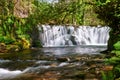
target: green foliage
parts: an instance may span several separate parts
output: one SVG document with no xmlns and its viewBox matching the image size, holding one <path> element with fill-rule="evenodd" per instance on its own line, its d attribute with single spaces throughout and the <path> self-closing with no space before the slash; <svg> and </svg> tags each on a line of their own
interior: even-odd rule
<svg viewBox="0 0 120 80">
<path fill-rule="evenodd" d="M 103 6 L 110 2 L 110 0 L 95 0 L 97 6 Z"/>
<path fill-rule="evenodd" d="M 0 42 L 4 42 L 4 37 L 2 36 L 0 36 Z"/>
<path fill-rule="evenodd" d="M 36 40 L 34 41 L 32 46 L 35 47 L 42 47 L 42 46 L 39 40 Z"/>
<path fill-rule="evenodd" d="M 116 29 L 114 28 L 118 29 L 117 28 L 119 29 L 118 24 L 119 26 L 120 20 L 120 16 L 119 18 L 120 12 L 120 7 L 119 3 L 120 5 L 120 0 L 103 0 L 105 1 L 101 0 L 95 0 L 96 6 L 95 7 L 95 11 L 98 15 L 99 18 L 106 22 L 106 24 L 110 25 L 111 28 Z"/>
<path fill-rule="evenodd" d="M 11 44 L 15 42 L 16 41 L 12 39 L 7 37 L 0 36 L 0 43 Z"/>
<path fill-rule="evenodd" d="M 118 50 L 114 50 L 110 53 L 115 53 L 117 55 L 115 56 L 120 56 L 120 51 Z"/>
<path fill-rule="evenodd" d="M 0 10 L 4 12 L 0 12 L 0 35 L 3 37 L 0 37 L 0 42 L 6 43 L 7 44 L 11 44 L 18 40 L 18 39 L 21 40 L 22 38 L 26 38 L 25 39 L 29 41 L 27 42 L 28 41 L 24 41 L 27 43 L 25 43 L 27 46 L 27 48 L 29 43 L 28 42 L 30 41 L 30 34 L 27 32 L 30 31 L 32 32 L 34 27 L 38 24 L 36 18 L 36 16 L 31 12 L 32 10 L 30 12 L 28 15 L 30 15 L 26 18 L 21 18 L 15 15 L 14 13 L 16 13 L 15 10 L 16 5 L 14 5 L 14 0 L 0 0 L 0 5 L 3 5 L 1 6 L 0 6 Z M 28 3 L 29 0 L 27 0 L 25 1 L 21 1 L 17 2 L 20 3 L 23 8 L 24 5 L 25 9 L 27 8 L 25 7 L 26 5 L 27 7 Z M 31 4 L 29 5 L 30 7 L 32 3 L 33 5 L 32 1 L 33 3 L 33 0 L 30 0 L 31 1 L 29 3 Z M 23 9 L 22 7 L 21 10 Z M 24 46 L 26 47 L 25 44 Z M 32 14 L 32 18 L 31 16 Z"/>
<path fill-rule="evenodd" d="M 10 38 L 4 38 L 4 43 L 7 44 L 11 44 L 15 42 L 16 41 Z"/>
<path fill-rule="evenodd" d="M 115 77 L 115 79 L 118 79 L 119 80 L 120 76 L 120 41 L 118 41 L 118 42 L 114 44 L 114 49 L 116 49 L 112 51 L 111 54 L 111 58 L 107 59 L 107 63 L 114 66 L 113 71 L 113 73 Z"/>
<path fill-rule="evenodd" d="M 57 3 L 51 3 L 51 4 L 44 1 L 37 1 L 39 2 L 35 1 L 34 3 L 36 7 L 36 11 L 34 15 L 38 16 L 35 18 L 40 21 L 38 22 L 41 24 L 63 24 L 67 25 L 65 24 L 80 25 L 96 25 L 101 23 L 102 24 L 96 17 L 96 15 L 93 10 L 93 5 L 89 4 L 90 3 L 93 1 L 85 0 L 71 0 L 67 1 L 65 0 L 61 0 Z"/>
<path fill-rule="evenodd" d="M 118 41 L 118 42 L 114 44 L 114 48 L 117 50 L 120 50 L 120 41 Z"/>
<path fill-rule="evenodd" d="M 110 64 L 115 65 L 119 63 L 120 59 L 120 57 L 114 56 L 115 57 L 111 57 L 108 61 Z"/>
<path fill-rule="evenodd" d="M 114 75 L 112 71 L 106 71 L 108 72 L 102 71 L 101 72 L 102 76 L 102 80 L 114 80 Z"/>
<path fill-rule="evenodd" d="M 98 18 L 104 21 L 106 24 L 107 25 L 111 28 L 112 31 L 110 33 L 110 37 L 108 43 L 108 50 L 111 51 L 115 48 L 113 47 L 116 42 L 120 41 L 120 0 L 95 0 L 95 7 L 94 11 L 98 14 Z"/>
</svg>

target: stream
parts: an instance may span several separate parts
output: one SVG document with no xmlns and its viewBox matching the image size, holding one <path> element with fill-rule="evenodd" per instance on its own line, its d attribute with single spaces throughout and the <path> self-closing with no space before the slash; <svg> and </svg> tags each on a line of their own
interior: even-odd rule
<svg viewBox="0 0 120 80">
<path fill-rule="evenodd" d="M 79 46 L 75 46 L 53 47 L 35 48 L 29 49 L 31 50 L 26 50 L 19 52 L 10 53 L 2 54 L 1 52 L 0 57 L 0 80 L 39 80 L 85 80 L 91 80 L 95 79 L 100 80 L 101 76 L 100 75 L 100 71 L 104 64 L 104 54 L 101 54 L 100 51 L 106 50 L 107 47 L 104 45 L 83 45 Z"/>
</svg>

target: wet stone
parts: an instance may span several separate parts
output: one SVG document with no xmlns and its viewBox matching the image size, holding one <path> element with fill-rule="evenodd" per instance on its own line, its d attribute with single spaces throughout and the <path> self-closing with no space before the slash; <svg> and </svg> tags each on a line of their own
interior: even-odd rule
<svg viewBox="0 0 120 80">
<path fill-rule="evenodd" d="M 70 58 L 68 57 L 59 57 L 55 59 L 58 60 L 56 61 L 63 62 L 70 61 Z"/>
</svg>

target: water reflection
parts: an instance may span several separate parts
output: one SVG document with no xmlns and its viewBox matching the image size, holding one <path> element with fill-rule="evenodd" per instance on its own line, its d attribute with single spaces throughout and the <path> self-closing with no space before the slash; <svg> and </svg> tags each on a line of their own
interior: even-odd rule
<svg viewBox="0 0 120 80">
<path fill-rule="evenodd" d="M 53 55 L 52 54 L 55 55 L 64 55 L 77 54 L 99 54 L 101 50 L 102 51 L 103 51 L 107 49 L 107 47 L 105 46 L 95 46 L 91 45 L 93 46 L 89 45 L 90 46 L 78 46 L 64 47 L 50 47 L 42 48 L 38 51 L 43 52 L 47 54 Z M 51 54 L 50 54 L 50 53 L 51 53 Z"/>
<path fill-rule="evenodd" d="M 78 55 L 81 54 L 90 54 L 88 55 L 93 54 L 99 54 L 101 50 L 102 51 L 103 51 L 107 49 L 107 47 L 105 46 L 92 46 L 88 45 L 90 46 L 78 46 L 64 47 L 49 47 L 36 49 L 36 48 L 30 50 L 26 50 L 19 52 L 14 53 L 2 54 L 0 56 L 0 62 L 4 61 L 5 60 L 9 60 L 7 61 L 11 60 L 15 61 L 22 60 L 28 61 L 29 60 L 45 60 L 49 58 L 50 59 L 52 59 L 56 56 L 62 56 L 67 55 L 65 56 L 69 55 L 78 54 Z"/>
</svg>

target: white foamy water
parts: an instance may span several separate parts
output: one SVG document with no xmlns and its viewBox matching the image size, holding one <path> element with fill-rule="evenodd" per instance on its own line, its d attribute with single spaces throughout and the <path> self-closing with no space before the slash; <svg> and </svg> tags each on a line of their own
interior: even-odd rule
<svg viewBox="0 0 120 80">
<path fill-rule="evenodd" d="M 39 26 L 40 33 L 40 37 L 39 38 L 44 48 L 45 47 L 54 47 L 67 46 L 82 45 L 107 45 L 108 40 L 109 38 L 109 34 L 110 28 L 106 26 L 104 27 L 98 26 L 98 27 L 82 26 L 76 27 L 76 28 L 72 26 L 55 26 L 45 25 L 41 25 L 43 26 Z"/>
<path fill-rule="evenodd" d="M 15 77 L 23 73 L 21 72 L 23 71 L 18 70 L 12 71 L 6 69 L 0 68 L 0 80 L 6 79 L 10 79 Z"/>
</svg>

